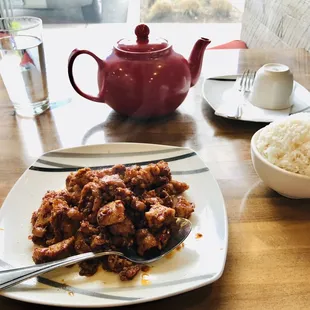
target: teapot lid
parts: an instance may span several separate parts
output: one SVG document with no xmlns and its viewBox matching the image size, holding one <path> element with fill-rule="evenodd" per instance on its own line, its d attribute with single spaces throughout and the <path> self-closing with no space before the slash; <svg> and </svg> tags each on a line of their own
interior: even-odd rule
<svg viewBox="0 0 310 310">
<path fill-rule="evenodd" d="M 136 40 L 128 39 L 122 39 L 117 42 L 116 48 L 123 51 L 133 53 L 146 53 L 164 50 L 169 46 L 167 40 L 160 38 L 154 39 L 150 39 L 149 36 L 150 31 L 148 26 L 144 24 L 140 24 L 135 28 Z"/>
</svg>

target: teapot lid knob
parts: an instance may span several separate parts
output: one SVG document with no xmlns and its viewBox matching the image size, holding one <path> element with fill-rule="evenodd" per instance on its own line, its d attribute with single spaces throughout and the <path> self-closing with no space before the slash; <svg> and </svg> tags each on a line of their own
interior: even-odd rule
<svg viewBox="0 0 310 310">
<path fill-rule="evenodd" d="M 136 39 L 123 39 L 117 42 L 116 46 L 115 46 L 117 50 L 133 53 L 152 53 L 152 52 L 164 50 L 171 47 L 168 44 L 167 40 L 160 38 L 155 38 L 149 37 L 150 31 L 149 27 L 144 24 L 139 24 L 135 29 Z"/>
<path fill-rule="evenodd" d="M 137 43 L 142 42 L 148 42 L 148 36 L 150 32 L 150 31 L 148 26 L 144 24 L 139 24 L 135 29 L 135 33 L 137 37 Z"/>
</svg>

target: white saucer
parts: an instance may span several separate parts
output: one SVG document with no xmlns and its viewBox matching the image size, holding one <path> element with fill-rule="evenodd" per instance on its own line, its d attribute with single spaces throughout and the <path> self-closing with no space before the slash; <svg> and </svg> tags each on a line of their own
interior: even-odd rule
<svg viewBox="0 0 310 310">
<path fill-rule="evenodd" d="M 234 114 L 233 112 L 237 110 L 237 106 L 241 103 L 243 104 L 243 114 L 239 120 L 255 122 L 264 122 L 269 123 L 292 114 L 293 114 L 307 110 L 307 112 L 310 111 L 310 95 L 309 91 L 297 82 L 294 80 L 294 90 L 291 96 L 293 103 L 291 108 L 283 110 L 272 110 L 262 109 L 254 106 L 248 101 L 246 97 L 242 97 L 240 93 L 236 87 L 234 87 L 236 81 L 226 80 L 217 80 L 205 79 L 202 88 L 202 93 L 204 98 L 207 102 L 215 111 L 216 115 L 227 118 L 232 118 L 228 115 Z M 237 75 L 224 77 L 222 75 L 220 79 L 237 79 Z"/>
</svg>

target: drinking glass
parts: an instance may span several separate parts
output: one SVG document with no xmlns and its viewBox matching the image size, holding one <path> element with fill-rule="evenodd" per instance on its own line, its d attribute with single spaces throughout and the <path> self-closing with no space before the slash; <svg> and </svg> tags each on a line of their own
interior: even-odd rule
<svg viewBox="0 0 310 310">
<path fill-rule="evenodd" d="M 22 17 L 0 18 L 0 72 L 2 79 L 15 110 L 18 115 L 29 117 L 41 114 L 49 108 L 49 97 L 47 83 L 45 60 L 42 37 L 42 20 L 37 17 Z"/>
</svg>

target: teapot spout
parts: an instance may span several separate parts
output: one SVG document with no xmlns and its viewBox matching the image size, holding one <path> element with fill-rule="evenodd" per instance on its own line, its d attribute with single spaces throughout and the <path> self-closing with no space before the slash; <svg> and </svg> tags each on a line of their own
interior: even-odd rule
<svg viewBox="0 0 310 310">
<path fill-rule="evenodd" d="M 211 42 L 209 39 L 205 38 L 200 38 L 195 44 L 192 50 L 191 54 L 189 58 L 189 65 L 191 76 L 191 87 L 194 86 L 197 82 L 199 78 L 201 71 L 203 61 L 204 53 L 206 48 Z"/>
</svg>

